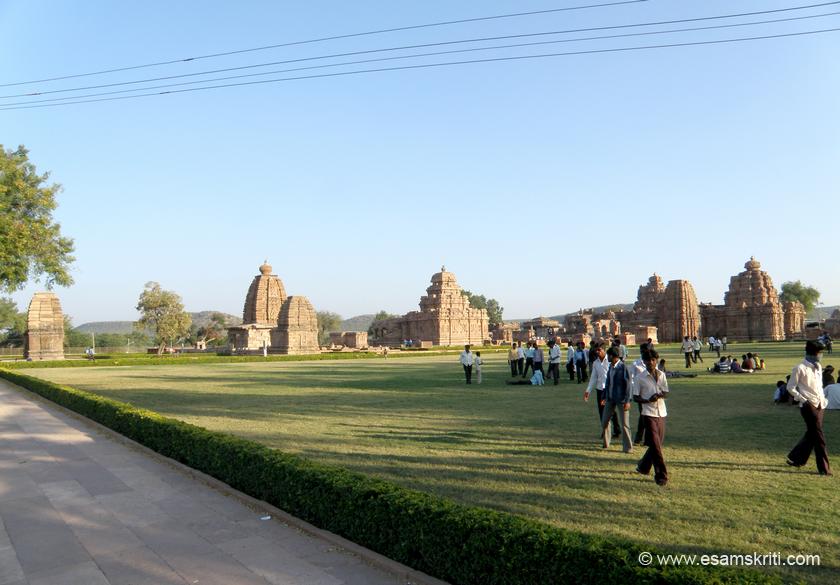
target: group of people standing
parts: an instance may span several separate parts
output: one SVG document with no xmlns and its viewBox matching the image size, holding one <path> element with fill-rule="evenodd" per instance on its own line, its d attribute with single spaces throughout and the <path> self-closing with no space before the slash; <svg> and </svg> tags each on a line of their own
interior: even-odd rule
<svg viewBox="0 0 840 585">
<path fill-rule="evenodd" d="M 621 437 L 624 453 L 632 453 L 634 444 L 644 444 L 647 448 L 634 471 L 647 476 L 653 469 L 655 482 L 662 487 L 668 483 L 669 475 L 662 450 L 667 412 L 665 401 L 670 392 L 666 374 L 658 353 L 650 340 L 640 345 L 640 357 L 631 364 L 627 365 L 628 351 L 618 338 L 607 348 L 605 342 L 592 342 L 588 349 L 582 341 L 575 346 L 569 345 L 566 352 L 566 367 L 571 380 L 577 379 L 578 383 L 588 382 L 583 399 L 588 402 L 591 394 L 595 393 L 598 404 L 600 435 L 604 449 L 610 448 L 610 440 Z M 799 407 L 806 426 L 806 433 L 786 457 L 788 465 L 800 467 L 806 464 L 811 453 L 815 453 L 818 471 L 822 475 L 831 475 L 823 428 L 823 414 L 828 402 L 823 389 L 825 374 L 820 364 L 820 355 L 827 348 L 820 341 L 807 341 L 804 361 L 794 367 L 785 386 L 786 392 Z M 512 344 L 507 356 L 512 377 L 524 379 L 515 384 L 543 384 L 545 354 L 536 342 L 528 342 L 524 350 L 519 343 Z M 741 364 L 727 356 L 715 364 L 715 370 L 724 373 L 751 366 L 750 370 L 765 367 L 757 354 L 747 353 Z M 481 352 L 472 353 L 468 344 L 459 359 L 465 370 L 466 383 L 470 384 L 474 366 L 481 382 Z M 558 383 L 560 365 L 563 359 L 562 351 L 555 339 L 548 342 L 549 377 Z M 697 339 L 685 337 L 682 347 L 686 356 L 686 368 L 691 366 Z M 633 401 L 638 405 L 639 417 L 635 437 L 631 434 L 630 412 Z M 530 382 L 524 381 L 529 369 L 534 373 Z M 691 355 L 686 351 L 691 343 Z"/>
</svg>

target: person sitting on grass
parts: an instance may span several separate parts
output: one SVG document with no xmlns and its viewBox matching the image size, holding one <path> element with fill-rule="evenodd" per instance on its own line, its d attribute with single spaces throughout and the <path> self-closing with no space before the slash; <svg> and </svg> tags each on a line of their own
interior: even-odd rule
<svg viewBox="0 0 840 585">
<path fill-rule="evenodd" d="M 714 373 L 719 373 L 726 374 L 730 373 L 731 369 L 731 365 L 726 357 L 721 357 L 718 362 L 715 362 L 714 366 L 708 370 Z"/>
<path fill-rule="evenodd" d="M 667 378 L 693 378 L 698 375 L 694 373 L 688 373 L 673 371 L 668 371 L 666 368 L 666 359 L 661 359 L 657 367 L 659 370 L 665 374 Z"/>
<path fill-rule="evenodd" d="M 835 377 L 833 376 L 834 368 L 832 365 L 827 365 L 823 370 L 822 378 L 824 387 L 836 383 Z"/>
<path fill-rule="evenodd" d="M 517 380 L 510 380 L 506 381 L 506 384 L 511 385 L 544 385 L 544 378 L 541 371 L 538 370 L 537 369 L 529 380 L 525 380 L 521 379 Z"/>
<path fill-rule="evenodd" d="M 774 394 L 774 404 L 789 403 L 791 398 L 788 392 L 786 387 L 787 383 L 783 380 L 779 380 L 776 384 L 776 388 Z"/>
<path fill-rule="evenodd" d="M 736 359 L 733 359 L 730 365 L 730 369 L 731 373 L 739 374 L 742 373 L 748 373 L 742 367 Z"/>
</svg>

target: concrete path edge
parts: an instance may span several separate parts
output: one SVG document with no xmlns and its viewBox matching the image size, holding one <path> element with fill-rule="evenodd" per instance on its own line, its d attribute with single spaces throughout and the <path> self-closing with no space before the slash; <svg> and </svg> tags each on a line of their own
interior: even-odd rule
<svg viewBox="0 0 840 585">
<path fill-rule="evenodd" d="M 10 386 L 14 387 L 21 395 L 73 418 L 121 443 L 139 451 L 202 482 L 216 490 L 234 498 L 256 511 L 269 515 L 308 534 L 320 538 L 361 558 L 371 565 L 405 580 L 407 585 L 449 585 L 448 583 L 407 566 L 331 532 L 321 529 L 270 504 L 239 491 L 218 479 L 165 456 L 97 422 L 10 381 L 6 380 Z"/>
</svg>

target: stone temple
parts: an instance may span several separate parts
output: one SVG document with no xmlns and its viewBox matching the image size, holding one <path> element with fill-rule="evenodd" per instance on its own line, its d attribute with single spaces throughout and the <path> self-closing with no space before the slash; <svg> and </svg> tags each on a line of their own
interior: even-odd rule
<svg viewBox="0 0 840 585">
<path fill-rule="evenodd" d="M 266 262 L 259 268 L 260 274 L 254 278 L 247 293 L 243 311 L 243 324 L 228 328 L 228 338 L 232 351 L 236 353 L 255 353 L 266 348 L 269 353 L 286 354 L 303 354 L 318 353 L 320 349 L 318 342 L 318 328 L 316 312 L 306 297 L 300 296 L 287 296 L 283 283 L 278 276 L 272 273 L 272 267 Z"/>
<path fill-rule="evenodd" d="M 27 329 L 24 336 L 24 358 L 34 360 L 64 360 L 64 319 L 59 300 L 55 294 L 50 292 L 39 292 L 34 294 L 29 306 L 27 318 Z"/>
<path fill-rule="evenodd" d="M 693 287 L 688 280 L 672 280 L 665 286 L 660 276 L 654 274 L 649 278 L 648 283 L 639 287 L 637 299 L 632 310 L 617 312 L 614 317 L 620 321 L 624 332 L 634 334 L 641 339 L 653 338 L 658 342 L 677 342 L 682 340 L 684 336 L 694 337 L 699 335 L 701 322 L 698 301 Z M 650 329 L 656 328 L 655 335 Z"/>
<path fill-rule="evenodd" d="M 428 344 L 445 346 L 471 344 L 481 344 L 489 338 L 487 310 L 472 308 L 453 274 L 442 267 L 440 272 L 434 274 L 431 278 L 431 285 L 426 289 L 427 294 L 421 297 L 418 311 L 412 311 L 401 317 L 378 321 L 373 324 L 374 343 L 395 346 L 406 340 L 412 340 L 414 345 Z"/>
<path fill-rule="evenodd" d="M 704 335 L 719 337 L 725 336 L 731 341 L 775 341 L 802 337 L 805 311 L 801 303 L 781 303 L 777 292 L 769 275 L 761 269 L 761 264 L 753 257 L 744 265 L 745 271 L 731 277 L 728 291 L 725 295 L 723 305 L 702 304 L 701 311 Z"/>
</svg>

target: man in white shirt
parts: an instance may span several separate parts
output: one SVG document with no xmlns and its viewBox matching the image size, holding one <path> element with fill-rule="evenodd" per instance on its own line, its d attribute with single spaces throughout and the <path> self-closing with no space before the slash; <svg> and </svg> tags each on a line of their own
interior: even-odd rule
<svg viewBox="0 0 840 585">
<path fill-rule="evenodd" d="M 554 385 L 558 385 L 559 382 L 561 357 L 561 348 L 554 338 L 548 343 L 549 347 L 549 360 L 548 377 L 553 379 Z"/>
<path fill-rule="evenodd" d="M 566 353 L 566 368 L 569 375 L 570 381 L 574 381 L 575 377 L 575 349 L 572 343 L 569 341 Z"/>
<path fill-rule="evenodd" d="M 693 362 L 695 363 L 699 362 L 703 363 L 704 361 L 701 354 L 703 345 L 701 340 L 696 336 L 692 338 L 693 348 Z"/>
<path fill-rule="evenodd" d="M 688 336 L 685 336 L 683 342 L 681 346 L 681 350 L 684 354 L 685 358 L 685 368 L 691 368 L 691 359 L 693 354 L 694 348 L 693 343 Z"/>
<path fill-rule="evenodd" d="M 824 345 L 816 341 L 806 341 L 805 359 L 793 369 L 787 387 L 788 392 L 800 405 L 800 412 L 806 424 L 806 433 L 796 446 L 789 453 L 786 461 L 790 466 L 800 467 L 806 464 L 813 450 L 819 475 L 832 476 L 823 431 L 823 418 L 827 402 L 823 387 L 820 360 Z"/>
<path fill-rule="evenodd" d="M 595 388 L 598 402 L 599 425 L 600 426 L 606 402 L 606 388 L 609 365 L 603 344 L 598 343 L 589 351 L 594 352 L 595 358 L 591 365 L 591 369 L 589 381 L 584 396 L 584 401 L 588 402 L 591 393 Z M 612 422 L 613 436 L 617 436 L 620 431 L 617 416 L 614 416 Z"/>
<path fill-rule="evenodd" d="M 637 375 L 645 371 L 646 367 L 645 363 L 645 359 L 649 351 L 649 347 L 647 343 L 643 343 L 639 345 L 640 357 L 636 359 L 628 369 L 628 376 L 632 396 L 635 388 L 635 379 Z M 634 439 L 634 445 L 643 445 L 645 436 L 644 422 L 641 417 L 642 408 L 642 404 L 638 402 L 639 417 L 636 431 Z"/>
<path fill-rule="evenodd" d="M 464 369 L 466 380 L 466 384 L 471 384 L 472 372 L 474 361 L 474 356 L 470 349 L 471 345 L 465 345 L 464 350 L 460 355 L 460 362 Z"/>
<path fill-rule="evenodd" d="M 644 475 L 648 475 L 653 467 L 656 484 L 664 487 L 668 481 L 668 474 L 662 451 L 662 445 L 665 434 L 665 419 L 667 412 L 664 400 L 669 391 L 665 373 L 657 369 L 657 365 L 659 358 L 658 352 L 650 351 L 645 357 L 645 371 L 635 374 L 633 392 L 634 400 L 642 406 L 641 418 L 645 429 L 647 450 L 636 467 L 637 472 Z"/>
<path fill-rule="evenodd" d="M 525 352 L 522 348 L 521 342 L 517 342 L 517 365 L 518 373 L 521 377 L 524 373 L 525 359 Z"/>
</svg>

